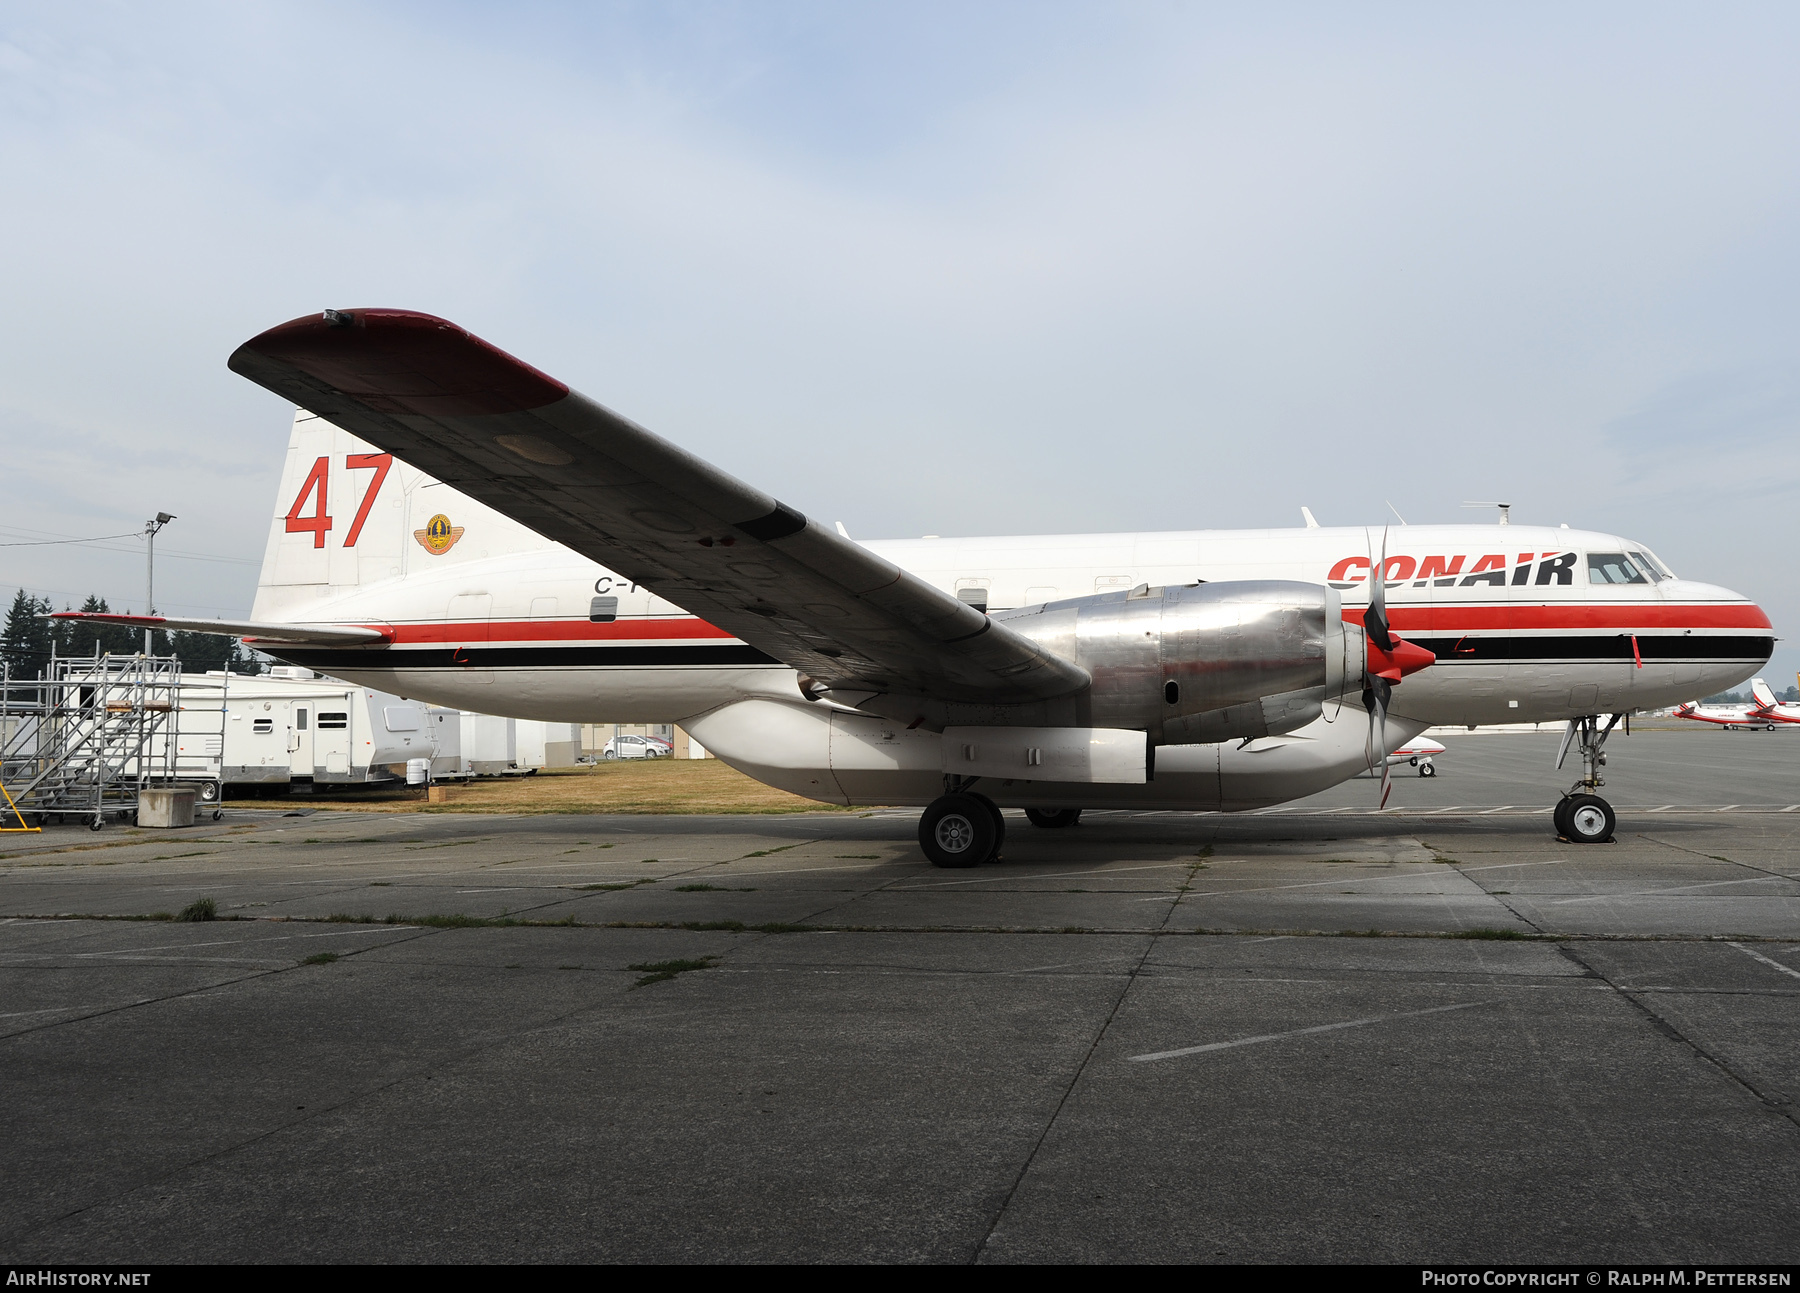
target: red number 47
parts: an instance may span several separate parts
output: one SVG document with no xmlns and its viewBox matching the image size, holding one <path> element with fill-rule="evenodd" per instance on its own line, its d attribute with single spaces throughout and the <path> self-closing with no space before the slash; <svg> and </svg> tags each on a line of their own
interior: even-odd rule
<svg viewBox="0 0 1800 1293">
<path fill-rule="evenodd" d="M 315 549 L 325 547 L 325 536 L 333 527 L 333 519 L 327 512 L 329 458 L 321 455 L 315 462 L 285 518 L 286 533 L 312 533 Z M 356 544 L 372 506 L 392 465 L 392 454 L 350 454 L 346 460 L 346 469 L 374 468 L 377 473 L 365 491 L 343 546 L 350 547 Z M 313 501 L 313 515 L 301 515 L 310 497 Z"/>
</svg>

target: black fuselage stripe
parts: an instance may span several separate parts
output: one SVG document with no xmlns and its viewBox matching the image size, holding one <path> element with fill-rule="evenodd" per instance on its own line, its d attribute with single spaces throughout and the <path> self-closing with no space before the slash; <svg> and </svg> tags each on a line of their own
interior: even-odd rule
<svg viewBox="0 0 1800 1293">
<path fill-rule="evenodd" d="M 779 660 L 744 644 L 701 645 L 544 647 L 539 646 L 313 649 L 286 647 L 269 652 L 296 664 L 324 671 L 417 669 L 452 670 L 479 668 L 732 667 L 779 665 Z M 1740 635 L 1638 636 L 1635 658 L 1630 635 L 1432 637 L 1407 639 L 1434 653 L 1442 663 L 1505 663 L 1605 661 L 1676 663 L 1766 662 L 1773 650 L 1773 637 Z"/>
<path fill-rule="evenodd" d="M 1740 635 L 1637 636 L 1635 656 L 1631 634 L 1612 635 L 1431 637 L 1406 639 L 1434 653 L 1440 662 L 1613 661 L 1670 663 L 1740 661 L 1748 663 L 1764 663 L 1773 652 L 1773 637 Z"/>
</svg>

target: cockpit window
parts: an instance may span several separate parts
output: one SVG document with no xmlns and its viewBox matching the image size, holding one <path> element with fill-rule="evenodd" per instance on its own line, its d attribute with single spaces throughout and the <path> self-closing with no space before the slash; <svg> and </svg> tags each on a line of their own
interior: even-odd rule
<svg viewBox="0 0 1800 1293">
<path fill-rule="evenodd" d="M 1588 553 L 1589 584 L 1643 584 L 1650 582 L 1632 564 L 1623 553 Z"/>
<path fill-rule="evenodd" d="M 1645 576 L 1650 583 L 1660 582 L 1665 576 L 1655 563 L 1642 551 L 1634 550 L 1628 554 L 1634 564 Z"/>
</svg>

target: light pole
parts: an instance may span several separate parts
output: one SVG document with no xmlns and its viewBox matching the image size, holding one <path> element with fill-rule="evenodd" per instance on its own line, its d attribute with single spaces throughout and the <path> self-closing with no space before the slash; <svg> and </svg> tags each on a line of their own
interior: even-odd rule
<svg viewBox="0 0 1800 1293">
<path fill-rule="evenodd" d="M 165 512 L 158 512 L 154 520 L 146 522 L 145 531 L 148 540 L 147 559 L 146 603 L 145 615 L 153 615 L 154 541 L 157 532 L 169 522 L 178 518 Z M 146 627 L 144 633 L 144 655 L 148 658 L 152 653 L 152 643 L 153 629 Z"/>
</svg>

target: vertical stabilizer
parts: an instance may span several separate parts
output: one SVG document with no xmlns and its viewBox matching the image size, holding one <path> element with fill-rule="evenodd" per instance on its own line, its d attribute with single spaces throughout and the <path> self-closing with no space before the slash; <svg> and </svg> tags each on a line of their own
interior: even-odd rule
<svg viewBox="0 0 1800 1293">
<path fill-rule="evenodd" d="M 252 619 L 276 622 L 317 618 L 328 604 L 369 586 L 428 572 L 436 573 L 490 556 L 556 547 L 550 541 L 303 409 L 295 416 L 266 546 Z"/>
</svg>

